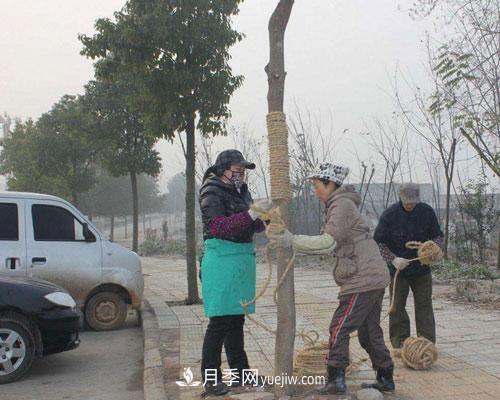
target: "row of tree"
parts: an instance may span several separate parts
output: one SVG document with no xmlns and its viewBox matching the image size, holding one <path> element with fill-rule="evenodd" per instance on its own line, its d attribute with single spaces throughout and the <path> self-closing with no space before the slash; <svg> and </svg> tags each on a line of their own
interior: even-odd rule
<svg viewBox="0 0 500 400">
<path fill-rule="evenodd" d="M 16 190 L 24 189 L 61 194 L 78 204 L 82 195 L 95 187 L 96 171 L 93 166 L 98 164 L 104 173 L 116 177 L 128 175 L 131 183 L 133 204 L 133 249 L 137 251 L 139 203 L 138 176 L 144 174 L 154 177 L 159 174 L 161 167 L 159 153 L 153 148 L 158 140 L 164 138 L 172 142 L 177 135 L 181 139 L 186 161 L 186 185 L 185 198 L 187 256 L 189 291 L 188 303 L 199 302 L 196 278 L 195 191 L 196 164 L 195 147 L 195 129 L 205 136 L 226 135 L 226 121 L 230 114 L 228 105 L 231 95 L 242 83 L 244 77 L 233 74 L 229 64 L 229 48 L 242 39 L 243 35 L 233 29 L 231 20 L 239 11 L 240 0 L 128 0 L 122 9 L 114 13 L 114 19 L 103 18 L 96 21 L 94 35 L 80 35 L 79 39 L 83 45 L 82 54 L 94 61 L 95 79 L 85 84 L 85 93 L 77 96 L 65 96 L 37 121 L 18 124 L 5 141 L 2 156 L 2 172 L 9 175 L 9 187 Z"/>
</svg>

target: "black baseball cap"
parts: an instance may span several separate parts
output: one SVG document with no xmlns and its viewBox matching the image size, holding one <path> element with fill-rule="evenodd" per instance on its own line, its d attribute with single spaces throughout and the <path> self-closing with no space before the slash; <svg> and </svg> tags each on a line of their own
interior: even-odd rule
<svg viewBox="0 0 500 400">
<path fill-rule="evenodd" d="M 241 165 L 248 169 L 255 169 L 256 165 L 250 162 L 245 159 L 241 152 L 235 149 L 229 149 L 221 152 L 217 157 L 214 165 L 218 167 L 222 167 L 229 168 L 226 166 L 233 164 Z"/>
</svg>

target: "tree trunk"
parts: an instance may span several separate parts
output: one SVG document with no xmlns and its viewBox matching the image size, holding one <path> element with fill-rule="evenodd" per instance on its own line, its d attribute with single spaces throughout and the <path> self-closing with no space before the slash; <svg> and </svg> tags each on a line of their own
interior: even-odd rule
<svg viewBox="0 0 500 400">
<path fill-rule="evenodd" d="M 131 183 L 132 187 L 133 209 L 133 224 L 132 233 L 133 231 L 132 240 L 132 250 L 137 253 L 138 250 L 138 223 L 139 223 L 138 219 L 139 215 L 138 194 L 137 176 L 135 172 L 130 172 Z"/>
<path fill-rule="evenodd" d="M 110 232 L 109 239 L 112 243 L 114 240 L 114 234 L 115 218 L 113 214 L 110 218 Z"/>
<path fill-rule="evenodd" d="M 271 17 L 269 23 L 270 60 L 265 69 L 268 79 L 268 112 L 283 112 L 284 94 L 284 86 L 286 74 L 284 64 L 284 36 L 294 2 L 293 0 L 280 0 Z M 295 335 L 295 317 L 294 275 L 292 267 L 278 291 L 277 299 L 277 325 L 275 355 L 275 376 L 281 376 L 285 374 L 289 376 L 293 376 L 293 362 Z M 279 279 L 284 273 L 291 253 L 283 248 L 278 248 L 277 275 Z M 280 207 L 284 222 L 288 227 L 289 223 L 288 210 L 291 198 L 281 199 L 276 199 L 272 197 Z M 292 395 L 294 389 L 292 385 L 281 387 L 275 384 L 274 392 L 276 399 L 285 395 Z M 289 171 L 284 172 L 280 170 L 273 171 L 271 166 L 271 175 L 282 181 L 289 181 Z M 270 159 L 274 157 L 272 148 L 270 150 Z M 274 192 L 273 182 L 271 182 L 271 192 Z"/>
<path fill-rule="evenodd" d="M 186 130 L 186 193 L 185 200 L 186 216 L 185 220 L 186 240 L 186 256 L 187 270 L 188 296 L 186 300 L 186 304 L 194 304 L 201 303 L 198 294 L 196 254 L 196 242 L 195 219 L 195 125 L 194 114 L 188 123 Z"/>
<path fill-rule="evenodd" d="M 497 266 L 497 271 L 499 271 L 500 273 L 500 228 L 498 232 L 497 245 L 497 263 L 496 268 Z"/>
<path fill-rule="evenodd" d="M 128 233 L 128 224 L 127 215 L 125 215 L 124 220 L 124 238 L 127 239 Z"/>
<path fill-rule="evenodd" d="M 144 213 L 142 216 L 143 232 L 144 237 L 146 237 L 146 216 Z"/>
<path fill-rule="evenodd" d="M 457 141 L 454 137 L 450 149 L 448 160 L 447 162 L 443 156 L 443 163 L 445 167 L 446 187 L 446 200 L 445 221 L 444 244 L 444 248 L 443 255 L 445 259 L 448 259 L 449 235 L 449 225 L 450 209 L 451 187 L 454 175 L 455 159 Z M 440 154 L 444 154 L 442 150 Z"/>
<path fill-rule="evenodd" d="M 451 187 L 452 182 L 450 177 L 450 179 L 447 178 L 446 187 L 446 204 L 445 215 L 444 238 L 444 246 L 443 255 L 445 259 L 448 259 L 449 233 L 449 229 L 450 209 Z"/>
</svg>

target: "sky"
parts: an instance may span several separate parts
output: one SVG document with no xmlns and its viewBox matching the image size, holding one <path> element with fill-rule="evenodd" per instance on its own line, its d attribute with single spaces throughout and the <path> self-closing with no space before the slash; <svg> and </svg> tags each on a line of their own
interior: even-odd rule
<svg viewBox="0 0 500 400">
<path fill-rule="evenodd" d="M 336 135 L 345 131 L 352 135 L 334 154 L 338 161 L 351 165 L 357 163 L 353 152 L 363 155 L 368 153 L 366 142 L 358 133 L 366 130 L 374 117 L 384 118 L 390 116 L 395 107 L 391 94 L 391 80 L 397 68 L 408 72 L 418 81 L 423 75 L 425 30 L 430 28 L 429 21 L 413 21 L 404 10 L 412 3 L 405 0 L 296 0 L 286 33 L 285 50 L 285 62 L 287 74 L 285 92 L 285 112 L 292 114 L 296 108 L 312 113 Z M 0 0 L 0 113 L 6 112 L 22 119 L 39 117 L 64 95 L 82 93 L 84 84 L 93 77 L 92 62 L 79 54 L 82 46 L 77 37 L 79 33 L 92 34 L 95 20 L 101 17 L 112 17 L 113 12 L 123 6 L 125 0 Z M 267 80 L 264 70 L 269 54 L 267 23 L 278 0 L 246 0 L 234 22 L 234 27 L 246 35 L 245 39 L 231 49 L 233 73 L 245 75 L 244 83 L 231 100 L 232 126 L 243 127 L 257 137 L 265 135 Z M 184 169 L 183 157 L 179 155 L 179 145 L 162 142 L 157 146 L 163 158 L 162 182 Z M 234 146 L 232 138 L 217 138 L 214 144 L 215 151 Z"/>
</svg>

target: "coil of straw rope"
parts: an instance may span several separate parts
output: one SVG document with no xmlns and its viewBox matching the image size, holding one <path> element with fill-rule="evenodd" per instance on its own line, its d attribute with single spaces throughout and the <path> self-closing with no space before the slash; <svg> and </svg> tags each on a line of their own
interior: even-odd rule
<svg viewBox="0 0 500 400">
<path fill-rule="evenodd" d="M 325 356 L 329 351 L 329 342 L 321 342 L 321 343 L 309 346 L 298 352 L 297 353 L 294 359 L 294 375 L 299 376 L 326 376 Z M 360 359 L 354 363 L 350 363 L 346 370 L 347 375 L 357 370 L 359 367 L 366 359 Z"/>
<path fill-rule="evenodd" d="M 417 370 L 425 370 L 431 368 L 431 367 L 437 359 L 438 355 L 436 346 L 429 340 L 423 337 L 409 337 L 404 341 L 401 353 L 402 360 L 405 366 Z"/>
<path fill-rule="evenodd" d="M 430 240 L 423 243 L 415 241 L 409 241 L 404 245 L 408 248 L 417 250 L 417 257 L 409 260 L 410 262 L 419 260 L 423 265 L 431 266 L 443 258 L 443 254 L 441 249 L 434 241 Z M 397 279 L 401 270 L 396 270 L 393 283 L 391 299 L 389 313 L 394 313 L 395 309 L 394 305 Z"/>
</svg>

